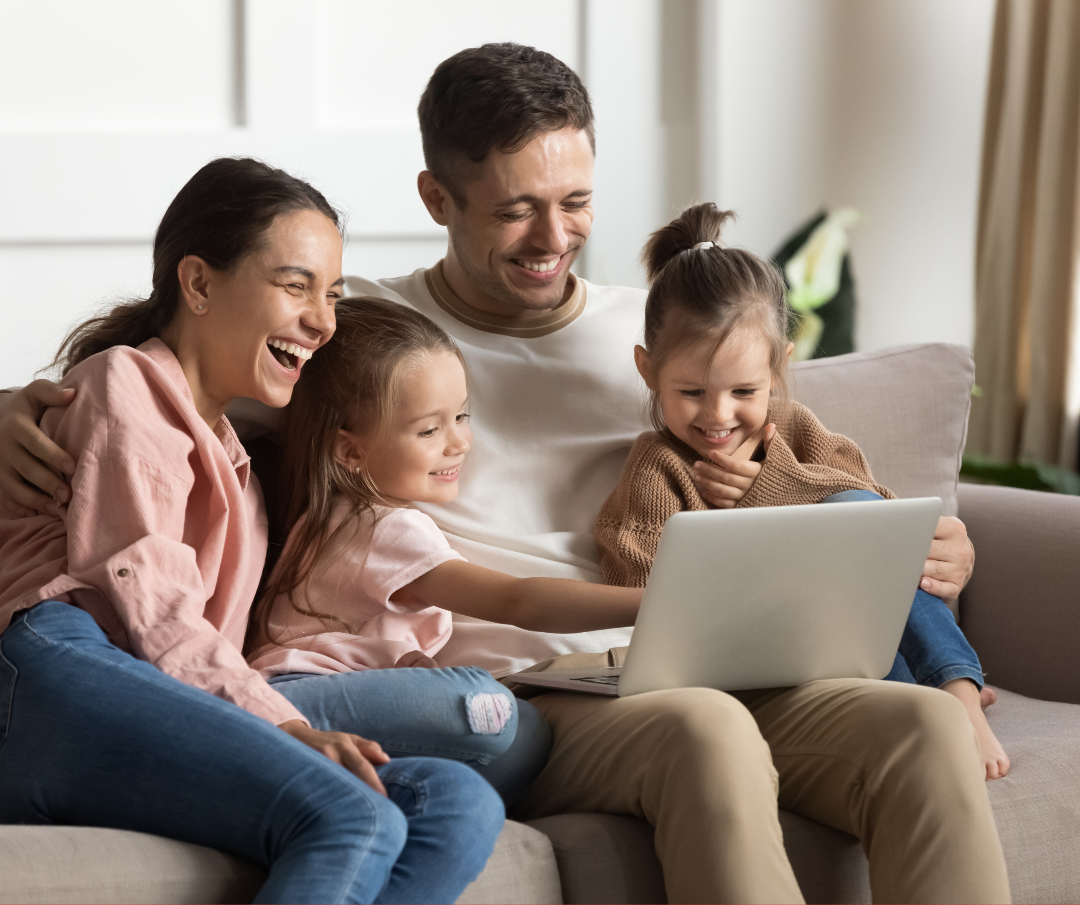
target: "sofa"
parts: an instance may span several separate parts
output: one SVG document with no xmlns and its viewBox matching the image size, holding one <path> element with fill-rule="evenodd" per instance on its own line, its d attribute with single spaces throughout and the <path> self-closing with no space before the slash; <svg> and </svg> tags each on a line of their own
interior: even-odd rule
<svg viewBox="0 0 1080 905">
<path fill-rule="evenodd" d="M 970 350 L 961 346 L 924 343 L 794 365 L 790 392 L 813 409 L 828 428 L 852 436 L 865 450 L 877 480 L 903 496 L 937 495 L 965 522 L 978 554 L 974 575 L 958 604 L 960 622 L 981 659 L 998 700 L 987 716 L 1013 761 L 1008 777 L 988 784 L 1016 902 L 1080 902 L 1080 498 L 957 482 L 974 374 Z M 250 902 L 261 882 L 261 869 L 228 855 L 202 847 L 132 832 L 60 826 L 0 826 L 0 902 Z M 563 814 L 523 823 L 508 821 L 487 867 L 459 900 L 463 903 L 664 902 L 666 897 L 649 825 L 621 815 Z M 794 814 L 780 812 L 785 844 L 808 902 L 870 902 L 867 862 L 857 839 Z"/>
</svg>

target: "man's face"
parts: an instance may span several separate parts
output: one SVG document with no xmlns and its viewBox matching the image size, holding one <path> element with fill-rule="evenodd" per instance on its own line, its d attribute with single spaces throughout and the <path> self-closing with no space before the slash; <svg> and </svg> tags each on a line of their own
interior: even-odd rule
<svg viewBox="0 0 1080 905">
<path fill-rule="evenodd" d="M 590 234 L 593 219 L 592 202 L 593 152 L 586 132 L 570 127 L 557 131 L 540 133 L 514 154 L 491 151 L 463 188 L 467 202 L 463 210 L 447 197 L 444 210 L 451 243 L 445 264 L 447 280 L 468 304 L 489 312 L 513 316 L 526 312 L 554 309 L 565 300 L 570 268 Z"/>
</svg>

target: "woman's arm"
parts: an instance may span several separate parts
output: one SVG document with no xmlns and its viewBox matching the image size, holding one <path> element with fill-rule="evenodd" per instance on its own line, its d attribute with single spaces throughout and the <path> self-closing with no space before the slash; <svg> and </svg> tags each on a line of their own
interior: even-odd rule
<svg viewBox="0 0 1080 905">
<path fill-rule="evenodd" d="M 458 559 L 440 564 L 402 589 L 427 604 L 488 621 L 515 625 L 529 630 L 561 633 L 582 632 L 633 625 L 641 602 L 642 590 L 610 587 L 582 581 L 548 578 L 516 578 Z"/>
</svg>

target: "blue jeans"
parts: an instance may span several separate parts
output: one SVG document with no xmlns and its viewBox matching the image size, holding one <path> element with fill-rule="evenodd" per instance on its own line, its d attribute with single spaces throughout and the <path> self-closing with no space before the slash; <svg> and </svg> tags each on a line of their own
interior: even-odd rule
<svg viewBox="0 0 1080 905">
<path fill-rule="evenodd" d="M 381 796 L 343 768 L 256 716 L 169 676 L 111 645 L 89 614 L 64 603 L 49 600 L 18 614 L 0 637 L 0 823 L 85 825 L 135 830 L 217 848 L 269 868 L 269 875 L 255 902 L 453 902 L 483 868 L 503 824 L 504 808 L 495 791 L 474 771 L 454 761 L 422 757 L 397 759 L 377 769 L 389 797 Z"/>
<path fill-rule="evenodd" d="M 294 673 L 273 678 L 269 682 L 301 711 L 316 729 L 350 732 L 377 741 L 391 757 L 423 755 L 459 760 L 471 766 L 495 787 L 508 807 L 521 796 L 546 763 L 551 746 L 551 731 L 541 714 L 526 701 L 519 701 L 486 671 L 472 666 L 434 669 L 414 668 L 362 671 L 325 675 Z M 511 714 L 503 726 L 483 720 L 485 706 L 490 704 L 495 695 Z"/>
<path fill-rule="evenodd" d="M 923 685 L 938 688 L 954 679 L 969 678 L 981 690 L 985 681 L 979 659 L 957 624 L 951 612 L 942 600 L 918 588 L 892 669 L 884 679 Z M 880 500 L 881 496 L 871 491 L 858 489 L 841 492 L 822 499 L 822 503 Z"/>
</svg>

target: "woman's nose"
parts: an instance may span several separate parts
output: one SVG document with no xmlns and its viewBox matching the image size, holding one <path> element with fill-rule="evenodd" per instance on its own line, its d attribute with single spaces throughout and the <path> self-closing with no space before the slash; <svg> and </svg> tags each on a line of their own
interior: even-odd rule
<svg viewBox="0 0 1080 905">
<path fill-rule="evenodd" d="M 303 324 L 311 330 L 319 334 L 319 339 L 324 341 L 332 335 L 336 326 L 335 305 L 324 300 L 313 299 L 312 303 L 308 305 L 302 317 Z"/>
</svg>

